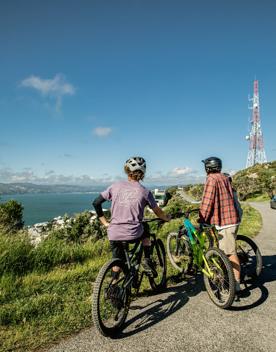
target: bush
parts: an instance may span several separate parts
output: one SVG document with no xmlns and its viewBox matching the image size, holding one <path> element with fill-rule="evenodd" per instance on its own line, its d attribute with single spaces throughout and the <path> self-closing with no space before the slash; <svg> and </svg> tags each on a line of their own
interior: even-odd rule
<svg viewBox="0 0 276 352">
<path fill-rule="evenodd" d="M 108 241 L 98 240 L 96 243 L 88 242 L 82 244 L 70 242 L 71 243 L 66 242 L 62 239 L 51 236 L 44 240 L 36 248 L 31 244 L 28 236 L 24 233 L 19 233 L 14 236 L 0 235 L 0 276 L 7 275 L 22 276 L 32 271 L 41 272 L 47 272 L 55 267 L 75 263 L 82 263 L 87 259 L 100 256 L 108 251 Z"/>
<path fill-rule="evenodd" d="M 6 273 L 10 273 L 16 275 L 20 275 L 25 273 L 29 271 L 32 267 L 32 252 L 33 248 L 28 237 L 25 233 L 20 233 L 14 236 L 9 236 L 2 234 L 0 236 L 0 276 Z"/>
<path fill-rule="evenodd" d="M 200 200 L 202 197 L 204 188 L 204 184 L 194 184 L 190 185 L 184 186 L 184 191 L 189 195 L 197 200 Z"/>
<path fill-rule="evenodd" d="M 0 229 L 5 232 L 13 233 L 23 228 L 24 223 L 23 220 L 23 207 L 21 204 L 14 200 L 10 200 L 5 203 L 1 204 L 0 205 Z"/>
<path fill-rule="evenodd" d="M 107 235 L 106 228 L 102 226 L 98 219 L 94 219 L 92 223 L 90 222 L 91 218 L 91 214 L 88 212 L 78 213 L 74 218 L 69 219 L 64 217 L 64 223 L 65 223 L 64 227 L 57 229 L 52 230 L 49 235 L 49 237 L 61 239 L 68 243 L 74 243 L 81 244 L 93 239 L 94 241 L 104 237 Z"/>
<path fill-rule="evenodd" d="M 62 240 L 57 238 L 50 237 L 41 242 L 33 251 L 33 270 L 41 272 L 46 272 L 58 265 L 70 264 L 75 262 L 82 263 L 88 258 L 92 257 L 92 250 L 91 245 L 87 244 L 88 245 L 83 244 L 83 245 L 75 243 L 66 243 Z"/>
<path fill-rule="evenodd" d="M 182 212 L 186 209 L 189 204 L 188 202 L 184 200 L 179 196 L 176 195 L 170 199 L 167 206 L 165 208 L 164 206 L 164 211 L 168 214 L 169 214 L 173 217 L 177 216 L 177 213 Z"/>
</svg>

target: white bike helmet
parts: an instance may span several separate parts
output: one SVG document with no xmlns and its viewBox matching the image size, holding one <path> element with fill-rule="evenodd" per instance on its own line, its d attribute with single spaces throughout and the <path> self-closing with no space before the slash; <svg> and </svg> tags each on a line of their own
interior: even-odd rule
<svg viewBox="0 0 276 352">
<path fill-rule="evenodd" d="M 132 157 L 128 159 L 125 164 L 125 168 L 126 166 L 131 172 L 139 170 L 140 171 L 144 174 L 145 174 L 146 170 L 146 162 L 144 158 L 140 157 Z"/>
</svg>

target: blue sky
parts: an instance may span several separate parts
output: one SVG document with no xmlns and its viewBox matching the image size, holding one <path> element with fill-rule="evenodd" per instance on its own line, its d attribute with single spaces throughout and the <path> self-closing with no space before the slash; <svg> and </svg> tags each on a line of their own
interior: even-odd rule
<svg viewBox="0 0 276 352">
<path fill-rule="evenodd" d="M 0 113 L 1 123 L 0 146 L 0 182 L 80 183 L 85 184 L 109 183 L 123 176 L 122 165 L 130 155 L 143 155 L 148 163 L 147 183 L 193 183 L 204 178 L 202 159 L 214 155 L 222 157 L 224 170 L 238 170 L 245 167 L 248 149 L 245 137 L 248 132 L 248 94 L 252 95 L 254 78 L 259 79 L 262 126 L 266 153 L 269 161 L 276 159 L 276 106 L 276 3 L 272 1 L 203 1 L 112 0 L 108 1 L 24 1 L 0 2 L 0 46 L 1 50 L 0 81 Z"/>
</svg>

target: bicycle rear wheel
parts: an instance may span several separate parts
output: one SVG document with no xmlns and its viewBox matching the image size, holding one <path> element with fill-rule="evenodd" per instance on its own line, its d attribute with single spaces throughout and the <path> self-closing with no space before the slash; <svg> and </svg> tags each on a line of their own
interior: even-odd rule
<svg viewBox="0 0 276 352">
<path fill-rule="evenodd" d="M 152 250 L 151 257 L 153 268 L 157 275 L 153 276 L 149 276 L 149 281 L 150 285 L 153 290 L 158 291 L 164 289 L 166 286 L 166 259 L 165 248 L 163 242 L 159 239 L 155 240 L 152 245 Z"/>
<path fill-rule="evenodd" d="M 229 260 L 225 254 L 221 250 L 217 248 L 211 248 L 206 252 L 205 256 L 212 276 L 210 278 L 204 273 L 204 281 L 206 289 L 211 300 L 219 307 L 224 309 L 231 306 L 235 297 L 235 281 L 232 266 Z M 206 265 L 204 270 L 209 271 L 207 265 Z"/>
<path fill-rule="evenodd" d="M 167 252 L 171 263 L 176 269 L 185 274 L 186 273 L 190 270 L 192 263 L 192 258 L 191 253 L 190 246 L 188 242 L 183 236 L 179 236 L 178 233 L 174 232 L 176 233 L 170 233 L 167 238 Z"/>
<path fill-rule="evenodd" d="M 126 319 L 128 313 L 130 301 L 130 288 L 125 286 L 127 274 L 126 268 L 123 262 L 119 259 L 112 259 L 101 268 L 94 284 L 92 299 L 92 318 L 95 326 L 100 333 L 105 336 L 112 336 L 120 331 Z M 115 278 L 112 270 L 115 265 L 120 268 L 119 276 Z"/>
<path fill-rule="evenodd" d="M 244 281 L 257 278 L 260 274 L 262 269 L 262 258 L 261 253 L 258 247 L 254 241 L 248 237 L 243 235 L 238 234 L 236 239 L 237 253 L 240 261 L 241 269 L 241 279 Z"/>
</svg>

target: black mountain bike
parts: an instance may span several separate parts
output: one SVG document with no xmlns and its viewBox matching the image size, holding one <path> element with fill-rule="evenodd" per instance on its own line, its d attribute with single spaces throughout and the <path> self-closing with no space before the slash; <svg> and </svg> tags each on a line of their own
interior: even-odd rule
<svg viewBox="0 0 276 352">
<path fill-rule="evenodd" d="M 113 336 L 122 330 L 125 321 L 128 313 L 131 295 L 133 289 L 138 293 L 144 274 L 148 277 L 151 288 L 157 292 L 166 287 L 166 262 L 165 249 L 162 241 L 156 238 L 156 234 L 149 233 L 151 240 L 151 249 L 152 273 L 147 273 L 141 269 L 141 261 L 143 253 L 143 247 L 140 240 L 135 241 L 133 248 L 130 249 L 130 242 L 123 242 L 124 251 L 126 260 L 116 259 L 112 259 L 105 263 L 99 272 L 94 285 L 92 299 L 92 316 L 94 324 L 99 332 L 105 336 Z M 155 218 L 153 219 L 146 219 L 142 221 L 144 226 L 148 228 L 147 223 L 153 221 L 164 222 L 160 219 Z M 115 279 L 113 273 L 112 267 L 119 267 L 119 276 Z"/>
</svg>

